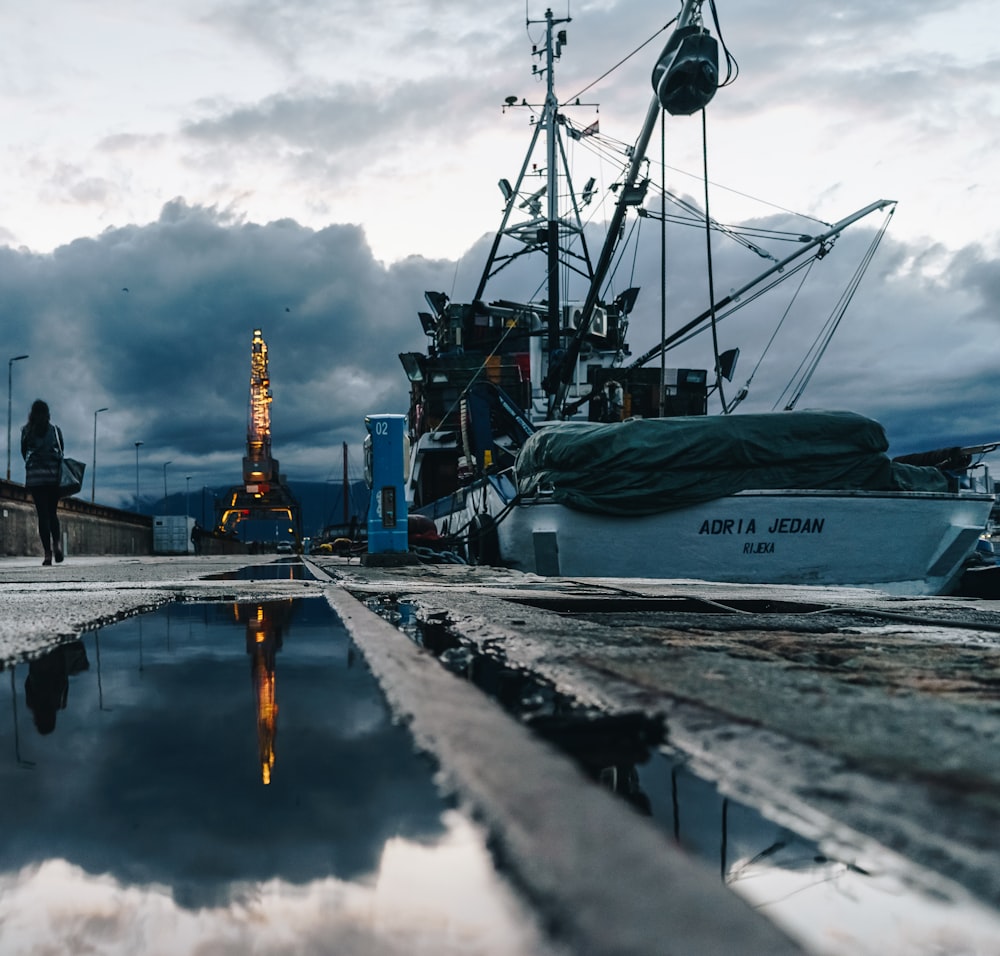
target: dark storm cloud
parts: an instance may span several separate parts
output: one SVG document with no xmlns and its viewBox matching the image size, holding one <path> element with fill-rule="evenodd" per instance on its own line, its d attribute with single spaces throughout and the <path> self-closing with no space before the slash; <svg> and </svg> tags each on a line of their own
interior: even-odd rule
<svg viewBox="0 0 1000 956">
<path fill-rule="evenodd" d="M 144 485 L 153 482 L 163 461 L 172 461 L 171 475 L 195 475 L 196 486 L 236 482 L 245 445 L 251 335 L 260 327 L 269 346 L 274 453 L 293 480 L 321 480 L 337 470 L 341 442 L 358 448 L 369 412 L 405 412 L 408 394 L 397 353 L 425 348 L 416 312 L 425 308 L 423 290 L 441 290 L 460 300 L 472 293 L 486 251 L 485 238 L 459 263 L 411 257 L 387 267 L 373 258 L 360 227 L 339 224 L 315 231 L 288 220 L 256 225 L 178 200 L 168 205 L 155 223 L 108 230 L 97 238 L 77 240 L 47 256 L 0 249 L 0 293 L 6 305 L 5 342 L 10 354 L 30 354 L 14 372 L 14 421 L 22 422 L 31 398 L 45 396 L 66 433 L 72 454 L 89 461 L 94 409 L 109 406 L 100 419 L 100 484 L 110 502 L 112 488 L 127 502 L 135 490 L 135 441 L 143 441 Z M 917 248 L 887 238 L 799 407 L 849 408 L 883 420 L 895 453 L 996 439 L 999 428 L 986 409 L 997 356 L 995 300 L 1000 287 L 1000 266 L 978 245 L 953 254 L 939 248 Z M 867 222 L 844 233 L 832 253 L 815 267 L 773 349 L 764 357 L 744 409 L 769 409 L 831 311 L 874 234 Z M 742 349 L 731 396 L 749 375 L 792 296 L 794 278 L 764 300 L 720 324 L 720 347 Z M 668 272 L 668 329 L 676 328 L 707 306 L 703 244 L 690 230 L 672 241 Z M 632 283 L 643 287 L 629 334 L 634 356 L 656 343 L 660 320 L 658 249 L 643 245 L 632 273 L 616 276 L 617 292 Z M 727 240 L 713 244 L 717 294 L 740 286 L 768 264 Z M 537 275 L 527 266 L 506 270 L 487 296 L 528 297 L 537 291 Z M 711 367 L 710 341 L 706 335 L 667 355 L 668 367 Z M 758 223 L 804 231 L 803 222 L 776 219 Z"/>
<path fill-rule="evenodd" d="M 979 317 L 995 326 L 1000 326 L 1000 315 L 996 304 L 1000 299 L 1000 262 L 985 255 L 981 247 L 975 246 L 963 250 L 955 257 L 954 268 L 964 287 L 975 294 L 980 305 L 976 312 Z"/>
<path fill-rule="evenodd" d="M 388 268 L 374 261 L 359 227 L 344 225 L 313 231 L 288 220 L 261 225 L 231 220 L 215 210 L 188 206 L 179 200 L 166 206 L 157 223 L 108 230 L 96 239 L 80 239 L 46 256 L 0 249 L 0 294 L 7 305 L 4 339 L 12 353 L 32 356 L 16 368 L 14 419 L 21 422 L 34 396 L 48 399 L 75 456 L 89 460 L 94 409 L 109 406 L 101 420 L 102 487 L 114 486 L 126 497 L 134 487 L 134 441 L 143 440 L 142 458 L 151 464 L 171 459 L 175 472 L 195 473 L 199 484 L 237 481 L 245 440 L 252 330 L 261 327 L 269 347 L 275 401 L 272 407 L 275 454 L 303 478 L 323 478 L 330 469 L 327 459 L 343 440 L 355 445 L 363 435 L 363 415 L 373 411 L 406 411 L 406 389 L 396 353 L 424 344 L 415 310 L 423 308 L 422 289 L 443 287 L 455 266 L 415 258 Z"/>
</svg>

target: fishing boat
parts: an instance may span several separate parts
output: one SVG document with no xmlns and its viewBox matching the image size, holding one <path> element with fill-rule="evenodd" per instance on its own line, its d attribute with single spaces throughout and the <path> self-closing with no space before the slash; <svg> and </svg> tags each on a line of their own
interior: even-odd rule
<svg viewBox="0 0 1000 956">
<path fill-rule="evenodd" d="M 640 289 L 612 282 L 628 217 L 648 218 L 655 213 L 646 153 L 652 133 L 661 117 L 701 112 L 732 76 L 730 52 L 721 45 L 727 77 L 721 77 L 719 43 L 703 21 L 701 0 L 685 0 L 652 74 L 653 95 L 638 137 L 624 152 L 620 177 L 613 183 L 614 205 L 598 256 L 592 258 L 582 213 L 597 194 L 594 177 L 575 190 L 565 143 L 587 144 L 601 136 L 598 122 L 578 123 L 555 95 L 554 68 L 567 41 L 564 20 L 545 13 L 545 37 L 532 51 L 547 93 L 542 104 L 508 96 L 503 109 L 532 111 L 532 140 L 516 180 L 499 180 L 505 209 L 478 283 L 467 301 L 453 301 L 443 292 L 424 293 L 429 311 L 418 313 L 429 348 L 399 356 L 410 382 L 408 508 L 472 563 L 503 566 L 541 575 L 695 579 L 712 581 L 873 587 L 897 594 L 937 594 L 952 591 L 985 525 L 995 498 L 961 487 L 976 449 L 950 448 L 945 467 L 891 460 L 881 424 L 852 412 L 803 412 L 794 408 L 844 311 L 829 323 L 782 412 L 733 415 L 748 387 L 725 403 L 722 381 L 731 381 L 739 350 L 713 351 L 712 369 L 665 367 L 664 353 L 691 336 L 715 328 L 720 321 L 829 252 L 844 229 L 874 213 L 886 213 L 864 262 L 870 261 L 896 204 L 882 199 L 811 235 L 798 235 L 791 255 L 773 256 L 763 271 L 719 299 L 710 288 L 709 307 L 633 360 L 626 335 Z M 544 262 L 536 295 L 486 297 L 506 274 L 525 282 L 530 258 Z M 763 252 L 751 241 L 711 219 L 706 195 L 703 223 Z M 710 395 L 722 400 L 722 414 L 707 414 Z M 842 302 L 846 310 L 863 270 Z M 666 220 L 664 183 L 660 219 Z"/>
</svg>

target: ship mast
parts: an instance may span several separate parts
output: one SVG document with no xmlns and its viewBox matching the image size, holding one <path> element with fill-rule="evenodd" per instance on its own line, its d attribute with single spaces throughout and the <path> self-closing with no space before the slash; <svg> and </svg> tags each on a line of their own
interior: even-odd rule
<svg viewBox="0 0 1000 956">
<path fill-rule="evenodd" d="M 557 41 L 560 47 L 558 52 L 553 44 L 553 26 L 570 22 L 569 18 L 554 20 L 551 8 L 546 12 L 547 36 L 545 51 L 546 61 L 545 71 L 547 91 L 543 116 L 546 133 L 547 177 L 547 245 L 548 353 L 550 364 L 560 345 L 560 291 L 559 284 L 560 246 L 559 195 L 557 169 L 557 139 L 556 122 L 558 103 L 554 91 L 553 64 L 565 36 L 562 30 Z"/>
<path fill-rule="evenodd" d="M 526 20 L 528 26 L 544 22 L 546 29 L 545 46 L 533 48 L 533 55 L 545 62 L 533 66 L 533 77 L 545 76 L 546 92 L 525 158 L 513 186 L 504 178 L 498 184 L 506 197 L 504 213 L 472 300 L 475 304 L 482 300 L 488 282 L 498 272 L 520 255 L 544 250 L 546 255 L 546 335 L 548 356 L 556 355 L 561 347 L 561 304 L 560 269 L 568 267 L 590 282 L 593 272 L 559 129 L 562 124 L 554 81 L 554 64 L 561 56 L 567 33 L 558 26 L 571 22 L 571 17 L 555 18 L 550 8 L 543 20 Z M 525 188 L 525 181 L 542 132 L 545 136 L 544 184 L 538 189 Z M 560 215 L 560 175 L 565 176 L 572 207 L 571 214 L 564 220 Z M 503 237 L 512 237 L 523 245 L 516 253 L 499 255 L 499 247 Z M 503 110 L 530 106 L 526 100 L 510 95 Z M 516 208 L 528 211 L 529 221 L 510 224 Z M 578 240 L 580 252 L 572 251 L 564 238 Z M 545 216 L 541 216 L 543 199 L 545 204 Z"/>
<path fill-rule="evenodd" d="M 684 0 L 674 31 L 669 40 L 654 73 L 654 87 L 656 91 L 651 99 L 644 122 L 632 151 L 631 162 L 620 191 L 582 310 L 577 331 L 564 353 L 559 368 L 550 368 L 549 418 L 557 417 L 563 413 L 568 390 L 584 339 L 593 319 L 594 311 L 615 252 L 628 206 L 642 204 L 644 190 L 634 189 L 641 168 L 646 159 L 646 151 L 653 131 L 663 109 L 673 111 L 664 100 L 669 94 L 667 87 L 672 57 L 680 50 L 695 24 L 700 23 L 703 0 Z M 686 107 L 676 112 L 693 112 Z M 710 100 L 713 90 L 706 96 Z"/>
</svg>

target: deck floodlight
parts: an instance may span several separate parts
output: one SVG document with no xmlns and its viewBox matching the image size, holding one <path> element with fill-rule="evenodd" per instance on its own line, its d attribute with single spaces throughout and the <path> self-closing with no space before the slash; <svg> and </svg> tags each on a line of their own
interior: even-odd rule
<svg viewBox="0 0 1000 956">
<path fill-rule="evenodd" d="M 740 352 L 739 347 L 725 351 L 719 355 L 718 366 L 718 372 L 728 381 L 732 381 L 733 376 Z"/>
<path fill-rule="evenodd" d="M 400 353 L 399 357 L 404 368 L 405 373 L 411 382 L 425 381 L 425 358 L 421 353 Z"/>
<path fill-rule="evenodd" d="M 634 307 L 640 291 L 640 287 L 630 287 L 616 297 L 613 304 L 618 307 L 621 314 L 628 315 Z"/>
<path fill-rule="evenodd" d="M 425 291 L 424 296 L 434 315 L 439 316 L 443 315 L 449 299 L 447 294 L 441 292 Z"/>
<path fill-rule="evenodd" d="M 498 186 L 503 194 L 505 202 L 509 202 L 513 195 L 513 189 L 508 179 L 502 177 L 498 182 Z"/>
</svg>

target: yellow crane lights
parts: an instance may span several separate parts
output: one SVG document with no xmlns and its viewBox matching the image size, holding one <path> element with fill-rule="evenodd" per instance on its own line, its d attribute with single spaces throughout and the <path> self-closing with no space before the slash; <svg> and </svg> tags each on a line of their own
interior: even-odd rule
<svg viewBox="0 0 1000 956">
<path fill-rule="evenodd" d="M 269 483 L 276 478 L 274 465 L 271 455 L 271 440 L 270 407 L 272 399 L 268 366 L 268 349 L 260 329 L 254 329 L 252 341 L 250 389 L 247 440 L 247 455 L 244 461 L 244 480 L 248 490 L 266 490 Z"/>
</svg>

